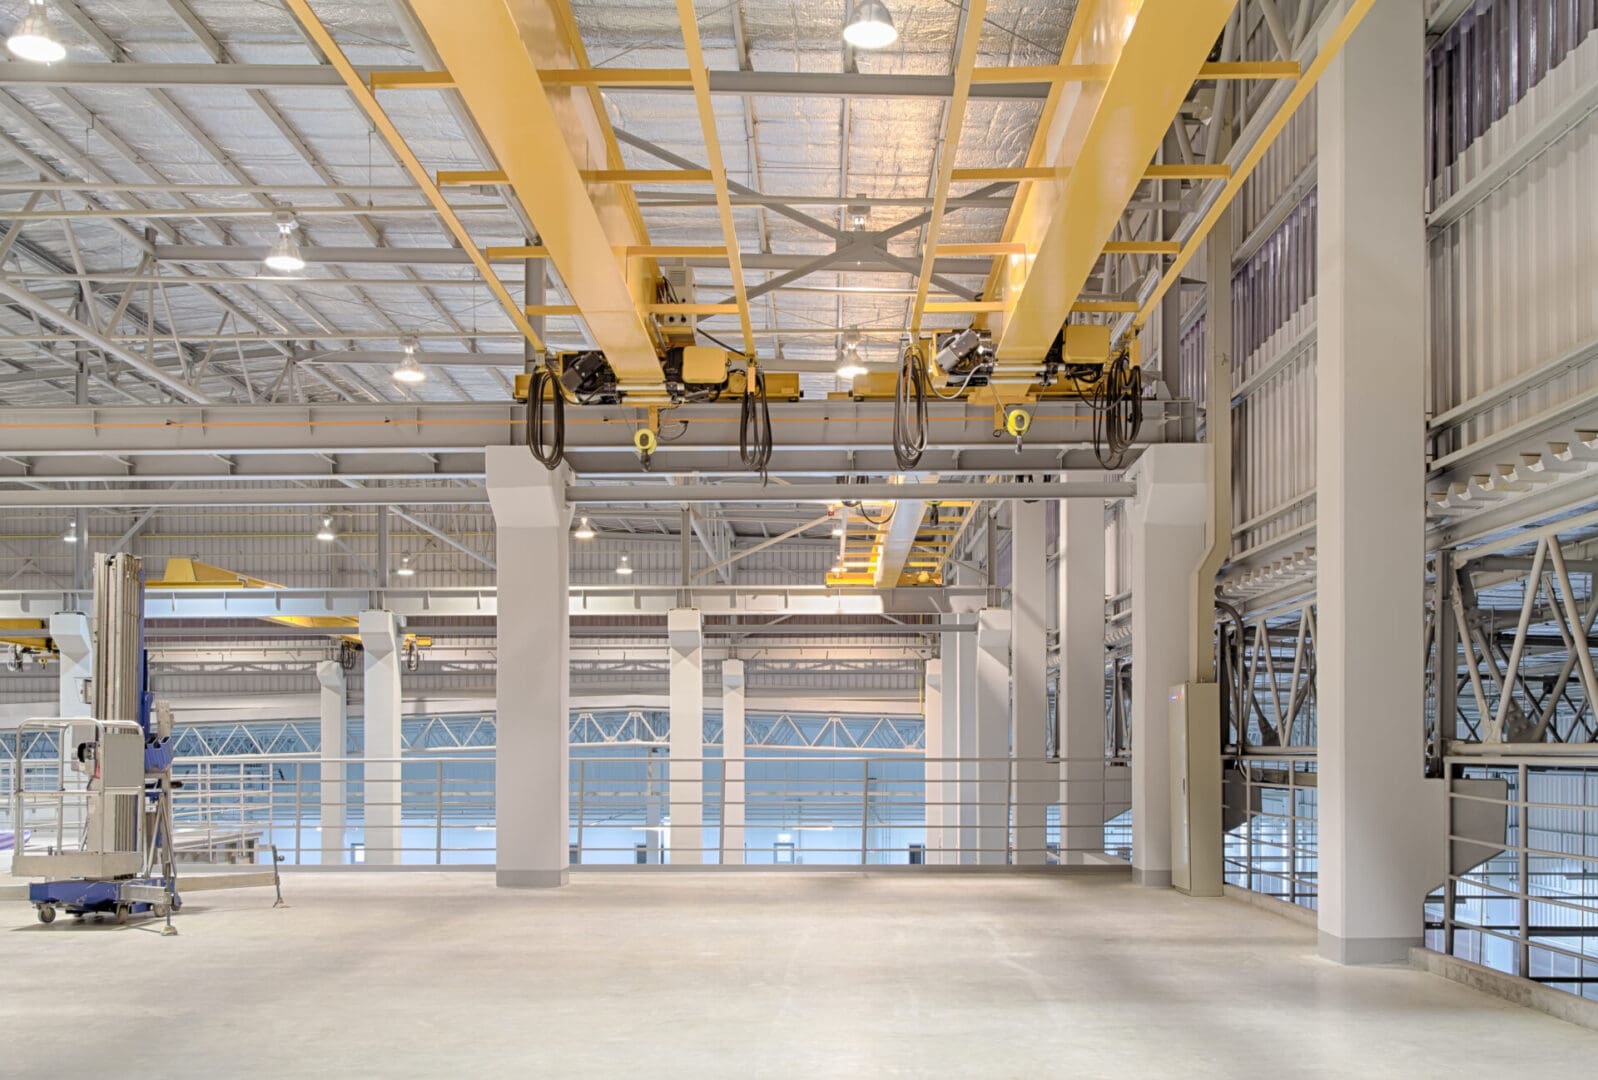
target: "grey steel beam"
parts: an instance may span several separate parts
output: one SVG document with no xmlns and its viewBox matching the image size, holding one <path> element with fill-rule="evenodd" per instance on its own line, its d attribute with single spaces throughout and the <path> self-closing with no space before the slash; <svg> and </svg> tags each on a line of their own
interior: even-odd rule
<svg viewBox="0 0 1598 1080">
<path fill-rule="evenodd" d="M 1073 498 L 1121 499 L 1135 495 L 1135 485 L 1130 482 L 1071 481 L 1006 483 L 978 485 L 943 483 L 796 484 L 773 486 L 762 484 L 693 484 L 656 488 L 634 485 L 572 485 L 565 490 L 568 503 L 591 505 L 612 505 L 636 503 L 755 502 L 794 503 L 828 503 L 846 500 L 924 500 L 979 499 L 989 501 Z"/>
<path fill-rule="evenodd" d="M 467 253 L 455 248 L 328 247 L 302 246 L 302 254 L 308 264 L 457 265 L 471 265 Z M 155 245 L 155 258 L 160 261 L 187 263 L 260 263 L 269 249 L 263 245 Z M 751 253 L 742 255 L 745 270 L 790 270 L 812 263 L 816 256 Z M 937 259 L 934 269 L 943 274 L 983 275 L 991 266 L 991 260 L 966 258 Z M 900 272 L 900 267 L 879 259 L 837 265 L 838 272 Z M 726 270 L 726 260 L 689 259 L 691 265 Z M 306 284 L 303 279 L 284 279 L 292 284 Z M 270 284 L 272 279 L 262 276 L 261 283 Z M 337 286 L 343 283 L 329 280 L 328 286 Z M 129 212 L 129 218 L 138 216 L 136 212 Z"/>
<path fill-rule="evenodd" d="M 11 509 L 94 508 L 117 508 L 140 509 L 174 507 L 320 506 L 487 505 L 487 490 L 479 486 L 439 486 L 435 487 L 335 488 L 219 488 L 46 490 L 0 491 L 0 507 Z"/>
<path fill-rule="evenodd" d="M 0 86 L 21 86 L 123 88 L 163 88 L 208 87 L 255 90 L 321 88 L 343 91 L 346 85 L 330 66 L 309 64 L 193 63 L 131 63 L 68 62 L 51 65 L 0 64 Z M 954 77 L 935 75 L 720 70 L 708 72 L 711 92 L 752 96 L 895 97 L 952 97 Z M 973 98 L 1035 100 L 1048 97 L 1048 82 L 974 84 L 969 91 Z M 609 93 L 692 93 L 692 86 L 687 85 L 641 88 L 607 87 Z M 417 72 L 417 67 L 358 68 L 364 77 L 376 72 Z"/>
</svg>

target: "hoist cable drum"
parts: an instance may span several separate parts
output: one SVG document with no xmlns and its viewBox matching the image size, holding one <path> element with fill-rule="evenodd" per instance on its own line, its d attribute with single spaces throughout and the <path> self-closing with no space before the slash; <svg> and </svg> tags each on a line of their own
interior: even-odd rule
<svg viewBox="0 0 1598 1080">
<path fill-rule="evenodd" d="M 907 471 L 913 469 L 918 465 L 927 445 L 927 376 L 919 350 L 912 344 L 907 344 L 904 349 L 901 366 L 895 386 L 892 435 L 894 453 L 899 469 Z"/>
<path fill-rule="evenodd" d="M 1123 349 L 1106 365 L 1102 377 L 1095 383 L 1090 401 L 1093 411 L 1093 443 L 1096 457 L 1102 466 L 1113 469 L 1120 468 L 1138 433 L 1143 419 L 1141 366 L 1132 362 L 1130 349 Z"/>
<path fill-rule="evenodd" d="M 549 470 L 555 470 L 564 460 L 565 436 L 565 399 L 559 381 L 545 364 L 533 370 L 528 387 L 526 429 L 527 444 L 534 457 Z M 548 416 L 546 421 L 546 389 L 549 393 Z"/>
</svg>

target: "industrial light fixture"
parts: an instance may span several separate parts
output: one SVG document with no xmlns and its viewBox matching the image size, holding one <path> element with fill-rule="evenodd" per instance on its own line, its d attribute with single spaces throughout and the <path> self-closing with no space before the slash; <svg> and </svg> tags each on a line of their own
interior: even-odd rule
<svg viewBox="0 0 1598 1080">
<path fill-rule="evenodd" d="M 323 517 L 315 537 L 319 541 L 329 543 L 336 541 L 339 537 L 334 527 L 333 517 Z"/>
<path fill-rule="evenodd" d="M 853 13 L 848 19 L 843 30 L 843 36 L 846 43 L 856 48 L 877 49 L 891 45 L 897 38 L 898 34 L 888 9 L 882 0 L 856 0 Z"/>
<path fill-rule="evenodd" d="M 624 554 L 620 557 L 620 561 L 616 567 L 615 572 L 619 575 L 627 576 L 633 573 L 633 568 L 630 564 L 628 556 Z"/>
<path fill-rule="evenodd" d="M 54 36 L 51 28 L 46 0 L 29 0 L 27 13 L 7 40 L 7 48 L 14 55 L 23 60 L 45 63 L 52 63 L 62 60 L 66 54 L 65 48 Z"/>
<path fill-rule="evenodd" d="M 861 337 L 857 330 L 852 330 L 845 334 L 844 343 L 839 354 L 839 364 L 835 373 L 840 379 L 851 380 L 868 372 L 860 360 L 859 352 Z"/>
<path fill-rule="evenodd" d="M 870 213 L 870 204 L 866 201 L 866 196 L 858 194 L 854 197 L 857 201 L 849 204 L 846 208 L 846 215 L 849 227 L 853 231 L 864 231 L 869 223 Z"/>
<path fill-rule="evenodd" d="M 574 538 L 580 540 L 591 540 L 595 538 L 596 532 L 591 525 L 588 516 L 583 516 L 577 529 L 573 533 Z"/>
<path fill-rule="evenodd" d="M 275 219 L 279 235 L 270 248 L 263 261 L 267 269 L 277 273 L 295 273 L 303 270 L 306 264 L 304 260 L 298 243 L 292 233 L 298 228 L 298 224 L 290 215 L 282 214 Z"/>
<path fill-rule="evenodd" d="M 399 565 L 396 570 L 397 575 L 403 577 L 411 577 L 415 575 L 416 571 L 412 564 L 411 557 L 407 555 L 402 557 Z"/>
<path fill-rule="evenodd" d="M 392 373 L 392 378 L 397 382 L 414 385 L 425 381 L 428 375 L 416 359 L 417 343 L 414 338 L 405 338 L 402 344 L 404 356 L 401 362 Z"/>
<path fill-rule="evenodd" d="M 63 542 L 70 544 L 76 544 L 79 540 L 77 529 L 77 520 L 70 521 L 66 531 L 61 538 Z"/>
<path fill-rule="evenodd" d="M 830 534 L 834 537 L 842 537 L 844 534 L 844 527 L 840 524 L 833 527 Z"/>
<path fill-rule="evenodd" d="M 835 575 L 842 575 L 844 572 L 844 567 L 840 562 L 831 568 L 831 574 Z"/>
</svg>

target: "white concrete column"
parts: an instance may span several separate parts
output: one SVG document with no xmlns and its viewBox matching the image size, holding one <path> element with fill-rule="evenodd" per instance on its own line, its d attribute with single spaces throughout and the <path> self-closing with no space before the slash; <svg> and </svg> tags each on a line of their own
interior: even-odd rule
<svg viewBox="0 0 1598 1080">
<path fill-rule="evenodd" d="M 968 621 L 963 624 L 968 628 L 952 635 L 952 666 L 945 666 L 945 719 L 953 736 L 955 756 L 959 759 L 946 775 L 945 786 L 953 805 L 946 810 L 954 850 L 946 855 L 946 862 L 958 864 L 975 864 L 979 846 L 977 830 L 977 767 L 974 761 L 980 750 L 977 735 L 977 643 L 974 623 Z"/>
<path fill-rule="evenodd" d="M 370 865 L 396 865 L 402 862 L 402 768 L 400 762 L 402 739 L 401 655 L 403 640 L 400 619 L 390 611 L 370 610 L 360 613 L 359 626 L 364 659 L 363 696 L 364 759 L 363 764 L 365 862 Z"/>
<path fill-rule="evenodd" d="M 670 823 L 670 862 L 675 865 L 704 863 L 703 814 L 703 638 L 701 613 L 696 609 L 675 609 L 668 612 L 670 717 L 669 805 Z"/>
<path fill-rule="evenodd" d="M 58 650 L 60 662 L 57 715 L 63 718 L 92 716 L 92 704 L 85 700 L 87 686 L 93 675 L 93 639 L 89 617 L 82 612 L 58 612 L 51 615 L 49 621 L 49 633 Z"/>
<path fill-rule="evenodd" d="M 348 738 L 346 680 L 344 669 L 337 660 L 318 662 L 316 671 L 319 687 L 320 747 L 321 865 L 342 865 L 344 861 L 347 795 L 345 758 Z"/>
<path fill-rule="evenodd" d="M 568 471 L 549 472 L 522 446 L 486 448 L 487 485 L 496 523 L 498 609 L 496 686 L 497 712 L 495 811 L 496 815 L 496 879 L 498 886 L 561 886 L 567 882 L 570 844 L 569 775 L 568 510 L 563 497 Z"/>
<path fill-rule="evenodd" d="M 1128 474 L 1138 488 L 1127 513 L 1131 525 L 1132 659 L 1132 793 L 1134 882 L 1152 886 L 1170 886 L 1172 861 L 1170 738 L 1168 709 L 1171 688 L 1191 678 L 1192 577 L 1203 555 L 1208 507 L 1209 449 L 1203 445 L 1166 445 L 1149 447 Z"/>
<path fill-rule="evenodd" d="M 1441 785 L 1423 780 L 1424 379 L 1425 257 L 1423 218 L 1423 24 L 1420 3 L 1377 3 L 1327 71 L 1319 86 L 1319 180 L 1317 417 L 1318 567 L 1317 680 L 1320 952 L 1343 963 L 1398 960 L 1422 940 L 1422 898 L 1442 881 Z"/>
<path fill-rule="evenodd" d="M 745 713 L 745 673 L 743 660 L 729 659 L 722 662 L 722 749 L 724 782 L 723 787 L 721 845 L 721 862 L 726 865 L 742 865 L 744 861 L 745 839 L 745 775 L 744 764 L 746 752 Z"/>
<path fill-rule="evenodd" d="M 945 763 L 936 759 L 951 756 L 944 722 L 943 661 L 940 657 L 925 661 L 922 706 L 924 737 L 924 811 L 925 825 L 924 858 L 927 865 L 941 865 L 945 839 L 945 803 L 948 799 L 944 783 Z M 942 638 L 940 648 L 946 652 L 949 635 Z"/>
<path fill-rule="evenodd" d="M 1106 734 L 1104 618 L 1106 591 L 1106 536 L 1103 500 L 1068 499 L 1059 501 L 1060 526 L 1058 567 L 1059 663 L 1057 706 L 1059 756 L 1063 759 L 1061 793 L 1061 862 L 1082 863 L 1083 853 L 1102 851 L 1105 816 L 1104 765 Z"/>
<path fill-rule="evenodd" d="M 1010 656 L 1013 702 L 1010 750 L 1013 760 L 1014 794 L 1015 862 L 1019 865 L 1042 865 L 1045 861 L 1047 807 L 1058 800 L 1058 770 L 1044 762 L 1047 749 L 1047 624 L 1049 599 L 1045 502 L 1012 502 L 1011 573 L 1011 633 Z"/>
<path fill-rule="evenodd" d="M 1010 824 L 1008 810 L 1010 777 L 1009 752 L 1011 721 L 1010 670 L 1011 612 L 1005 609 L 984 609 L 979 613 L 975 653 L 975 736 L 972 756 L 981 759 L 975 766 L 976 780 L 972 796 L 975 800 L 975 860 L 979 865 L 1004 865 L 1007 859 Z"/>
</svg>

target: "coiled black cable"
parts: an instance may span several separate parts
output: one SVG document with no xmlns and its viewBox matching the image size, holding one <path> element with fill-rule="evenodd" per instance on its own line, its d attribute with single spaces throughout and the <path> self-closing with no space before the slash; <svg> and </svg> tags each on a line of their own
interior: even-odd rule
<svg viewBox="0 0 1598 1080">
<path fill-rule="evenodd" d="M 1129 351 L 1123 351 L 1112 359 L 1095 385 L 1093 400 L 1093 440 L 1095 455 L 1103 467 L 1113 469 L 1120 469 L 1140 429 L 1143 417 L 1141 366 L 1132 363 Z"/>
<path fill-rule="evenodd" d="M 767 471 L 773 448 L 772 428 L 764 372 L 751 363 L 747 372 L 747 381 L 740 408 L 739 435 L 740 458 L 745 466 L 759 473 L 764 484 L 767 478 Z"/>
<path fill-rule="evenodd" d="M 913 346 L 906 346 L 895 387 L 892 437 L 896 462 L 901 470 L 912 470 L 918 465 L 927 445 L 927 377 L 918 350 Z"/>
<path fill-rule="evenodd" d="M 534 457 L 549 470 L 555 470 L 564 460 L 565 428 L 564 404 L 565 400 L 560 383 L 546 365 L 534 370 L 530 378 L 527 402 L 527 444 Z M 545 395 L 546 387 L 550 393 L 548 431 L 546 436 Z"/>
</svg>

